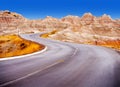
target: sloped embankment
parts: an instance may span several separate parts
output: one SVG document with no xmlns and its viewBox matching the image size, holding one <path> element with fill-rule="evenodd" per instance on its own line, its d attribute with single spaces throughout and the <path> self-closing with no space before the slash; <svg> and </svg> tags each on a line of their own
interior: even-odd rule
<svg viewBox="0 0 120 87">
<path fill-rule="evenodd" d="M 69 36 L 65 35 L 67 36 L 64 35 L 68 33 L 62 33 L 58 32 L 57 34 L 57 31 L 53 31 L 51 32 L 50 32 L 40 35 L 40 37 L 45 38 L 53 39 L 67 42 L 71 42 L 83 44 L 88 44 L 102 46 L 112 48 L 118 50 L 120 50 L 120 39 L 111 39 L 111 37 L 109 37 L 109 39 L 104 38 L 102 39 L 101 40 L 101 36 L 95 37 L 93 34 L 92 39 L 87 38 L 89 39 L 86 38 L 86 36 L 83 41 L 83 38 L 78 35 L 78 37 L 77 37 L 76 33 L 72 32 L 72 34 L 71 32 Z M 75 34 L 76 35 L 76 39 L 75 36 Z"/>
<path fill-rule="evenodd" d="M 18 56 L 28 54 L 41 50 L 45 48 L 45 46 L 41 44 L 36 43 L 28 40 L 26 40 L 16 35 L 2 35 L 4 36 L 0 36 L 0 58 L 9 57 Z"/>
</svg>

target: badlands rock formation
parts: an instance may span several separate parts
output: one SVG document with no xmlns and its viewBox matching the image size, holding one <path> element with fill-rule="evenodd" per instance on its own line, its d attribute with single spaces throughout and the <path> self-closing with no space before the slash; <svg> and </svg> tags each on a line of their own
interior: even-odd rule
<svg viewBox="0 0 120 87">
<path fill-rule="evenodd" d="M 24 17 L 19 14 L 7 11 L 0 11 L 0 34 L 12 33 L 16 33 L 17 32 L 17 28 L 16 30 L 17 26 L 19 26 L 19 24 L 23 22 L 25 18 L 22 18 Z"/>
<path fill-rule="evenodd" d="M 0 34 L 13 33 L 18 33 L 18 31 L 21 33 L 34 33 L 43 31 L 47 32 L 51 32 L 56 31 L 53 33 L 48 33 L 46 36 L 47 38 L 64 41 L 71 42 L 79 43 L 92 44 L 108 46 L 116 48 L 120 48 L 120 19 L 115 20 L 110 17 L 110 16 L 105 14 L 102 16 L 98 17 L 94 16 L 90 13 L 85 13 L 82 17 L 76 16 L 71 16 L 71 15 L 64 17 L 60 19 L 55 18 L 48 16 L 45 19 L 31 20 L 25 18 L 21 15 L 13 12 L 5 11 L 1 11 L 0 14 Z"/>
</svg>

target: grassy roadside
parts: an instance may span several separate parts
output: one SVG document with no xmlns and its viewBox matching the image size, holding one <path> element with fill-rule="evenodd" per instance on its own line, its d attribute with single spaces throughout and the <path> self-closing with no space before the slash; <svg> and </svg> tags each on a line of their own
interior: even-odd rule
<svg viewBox="0 0 120 87">
<path fill-rule="evenodd" d="M 2 35 L 4 36 L 0 36 L 0 58 L 9 57 L 18 56 L 27 54 L 31 53 L 44 49 L 45 46 L 41 44 L 40 44 L 30 41 L 24 39 L 19 36 L 15 35 Z"/>
<path fill-rule="evenodd" d="M 101 40 L 91 41 L 80 43 L 81 44 L 86 44 L 95 45 L 107 47 L 112 48 L 116 50 L 120 51 L 120 40 L 116 39 L 118 40 L 113 40 L 109 39 L 111 40 Z M 45 38 L 49 38 L 49 35 L 53 35 L 58 31 L 53 31 L 51 32 L 50 32 L 40 35 L 40 37 Z M 75 41 L 75 43 L 76 43 L 76 42 Z M 79 42 L 78 41 L 78 43 L 79 43 Z"/>
</svg>

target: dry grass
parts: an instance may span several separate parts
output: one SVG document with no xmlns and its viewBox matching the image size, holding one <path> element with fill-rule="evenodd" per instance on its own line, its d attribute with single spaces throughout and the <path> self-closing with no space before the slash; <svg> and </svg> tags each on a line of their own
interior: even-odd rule
<svg viewBox="0 0 120 87">
<path fill-rule="evenodd" d="M 120 51 L 120 40 L 99 40 L 97 41 L 91 41 L 82 43 L 80 44 L 85 44 L 96 45 L 110 48 Z"/>
<path fill-rule="evenodd" d="M 48 38 L 50 34 L 51 35 L 52 35 L 56 33 L 57 31 L 58 30 L 53 30 L 53 31 L 40 35 L 40 37 L 44 38 Z"/>
<path fill-rule="evenodd" d="M 120 50 L 120 40 L 112 40 L 110 39 L 110 40 L 99 40 L 98 39 L 96 41 L 88 41 L 88 42 L 84 42 L 80 44 L 91 44 L 92 45 L 104 46 L 105 47 L 113 48 L 113 49 Z M 42 37 L 42 38 L 49 38 L 49 35 L 52 35 L 55 34 L 57 31 L 52 31 L 53 32 L 45 33 L 45 34 L 43 34 L 40 37 Z M 73 42 L 77 43 L 77 42 L 74 41 Z M 78 43 L 80 43 L 78 42 Z"/>
<path fill-rule="evenodd" d="M 107 40 L 103 41 L 99 41 L 98 40 L 97 45 L 108 47 L 118 50 L 120 50 L 120 40 Z"/>
<path fill-rule="evenodd" d="M 11 57 L 16 56 L 23 55 L 31 53 L 44 49 L 44 46 L 40 44 L 30 41 L 23 39 L 16 35 L 7 35 L 3 36 L 0 36 L 0 58 L 7 57 Z"/>
</svg>

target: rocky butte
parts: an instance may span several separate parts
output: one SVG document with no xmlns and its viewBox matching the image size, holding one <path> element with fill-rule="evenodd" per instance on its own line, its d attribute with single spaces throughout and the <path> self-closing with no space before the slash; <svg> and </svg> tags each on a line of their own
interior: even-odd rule
<svg viewBox="0 0 120 87">
<path fill-rule="evenodd" d="M 44 32 L 42 31 L 49 32 L 41 36 L 43 37 L 51 39 L 59 40 L 69 42 L 79 43 L 88 44 L 98 45 L 110 47 L 118 49 L 120 49 L 120 19 L 115 19 L 117 20 L 112 19 L 110 16 L 105 14 L 99 17 L 94 16 L 90 13 L 85 13 L 82 17 L 69 15 L 60 19 L 55 18 L 48 16 L 44 19 L 32 20 L 25 18 L 21 15 L 14 12 L 6 11 L 1 11 L 0 14 L 0 34 L 18 33 L 18 29 L 20 33 L 33 33 Z"/>
</svg>

